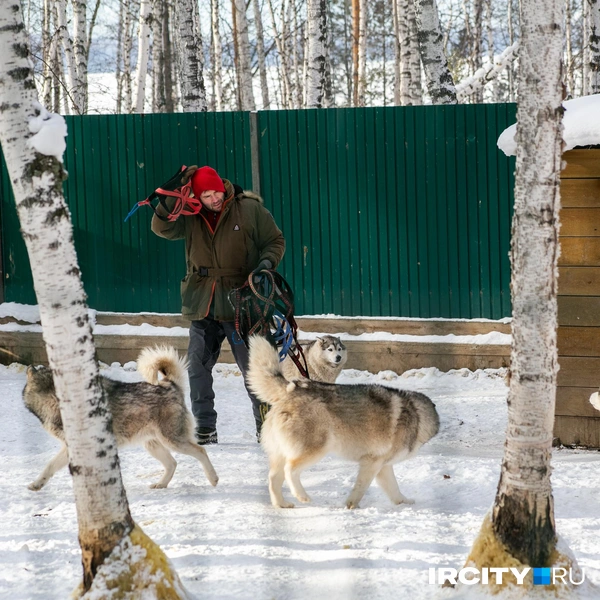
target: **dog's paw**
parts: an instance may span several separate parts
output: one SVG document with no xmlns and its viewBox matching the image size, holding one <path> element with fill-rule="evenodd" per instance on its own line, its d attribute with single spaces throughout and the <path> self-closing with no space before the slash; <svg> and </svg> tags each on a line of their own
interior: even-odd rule
<svg viewBox="0 0 600 600">
<path fill-rule="evenodd" d="M 402 496 L 399 500 L 394 503 L 398 505 L 403 504 L 412 505 L 416 502 L 414 501 L 416 500 Z"/>
<path fill-rule="evenodd" d="M 157 482 L 157 483 L 150 485 L 150 489 L 164 489 L 166 488 L 168 484 L 160 482 Z"/>
<path fill-rule="evenodd" d="M 273 506 L 277 508 L 294 508 L 295 505 L 293 503 L 285 501 L 283 501 L 275 503 L 273 503 Z"/>
<path fill-rule="evenodd" d="M 41 490 L 44 484 L 43 483 L 33 482 L 27 486 L 28 489 L 32 491 L 37 491 Z"/>
<path fill-rule="evenodd" d="M 306 494 L 307 495 L 297 495 L 296 497 L 299 502 L 305 503 L 309 503 L 311 502 L 311 498 Z"/>
<path fill-rule="evenodd" d="M 215 472 L 214 476 L 207 477 L 210 484 L 214 487 L 218 484 L 219 478 Z"/>
<path fill-rule="evenodd" d="M 352 500 L 348 500 L 346 503 L 346 508 L 349 509 L 354 509 L 359 508 L 359 503 Z"/>
</svg>

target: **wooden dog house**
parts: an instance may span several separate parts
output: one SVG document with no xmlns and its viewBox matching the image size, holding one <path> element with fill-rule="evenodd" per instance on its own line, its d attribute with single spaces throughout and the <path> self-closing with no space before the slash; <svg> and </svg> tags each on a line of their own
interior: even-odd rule
<svg viewBox="0 0 600 600">
<path fill-rule="evenodd" d="M 558 346 L 560 370 L 558 374 L 558 383 L 554 435 L 565 445 L 580 445 L 600 448 L 600 412 L 589 403 L 589 396 L 600 387 L 600 149 L 578 149 L 564 153 L 563 158 L 567 164 L 561 175 L 561 190 L 562 204 L 561 215 L 558 299 Z"/>
</svg>

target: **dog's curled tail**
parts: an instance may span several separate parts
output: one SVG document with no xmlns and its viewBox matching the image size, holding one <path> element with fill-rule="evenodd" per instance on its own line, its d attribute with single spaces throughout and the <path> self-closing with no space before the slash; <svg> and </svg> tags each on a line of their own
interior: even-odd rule
<svg viewBox="0 0 600 600">
<path fill-rule="evenodd" d="M 137 360 L 137 365 L 138 371 L 149 384 L 166 386 L 171 382 L 183 389 L 186 383 L 187 360 L 179 355 L 176 349 L 171 346 L 157 346 L 153 347 L 146 347 L 140 353 Z M 159 374 L 163 376 L 159 380 Z"/>
<path fill-rule="evenodd" d="M 247 376 L 248 385 L 254 394 L 262 401 L 272 404 L 284 398 L 295 389 L 296 384 L 290 382 L 284 378 L 278 352 L 267 339 L 261 336 L 256 335 L 249 338 L 249 366 Z"/>
</svg>

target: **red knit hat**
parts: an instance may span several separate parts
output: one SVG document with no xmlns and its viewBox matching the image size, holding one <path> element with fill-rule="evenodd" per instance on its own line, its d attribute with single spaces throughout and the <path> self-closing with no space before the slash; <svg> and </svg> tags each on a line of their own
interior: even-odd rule
<svg viewBox="0 0 600 600">
<path fill-rule="evenodd" d="M 216 171 L 216 170 L 208 166 L 204 166 L 196 170 L 192 177 L 191 183 L 193 192 L 195 197 L 199 198 L 202 192 L 212 190 L 222 192 L 226 191 L 222 180 Z"/>
</svg>

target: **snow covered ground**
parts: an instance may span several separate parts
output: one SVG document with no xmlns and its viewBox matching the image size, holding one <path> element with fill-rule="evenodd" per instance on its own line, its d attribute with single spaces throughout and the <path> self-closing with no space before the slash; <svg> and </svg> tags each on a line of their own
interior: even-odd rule
<svg viewBox="0 0 600 600">
<path fill-rule="evenodd" d="M 331 457 L 306 471 L 302 479 L 314 502 L 289 510 L 274 509 L 268 501 L 266 459 L 254 438 L 252 414 L 239 372 L 235 366 L 218 364 L 215 372 L 220 444 L 207 448 L 220 478 L 219 486 L 211 488 L 194 458 L 178 455 L 179 466 L 168 489 L 151 491 L 147 486 L 159 478 L 161 466 L 139 447 L 121 451 L 122 470 L 133 517 L 168 554 L 188 591 L 197 599 L 370 599 L 453 597 L 453 591 L 428 584 L 428 567 L 462 566 L 483 518 L 493 502 L 499 475 L 506 419 L 504 370 L 471 372 L 464 370 L 444 374 L 434 369 L 413 370 L 400 376 L 387 370 L 376 375 L 347 369 L 341 376 L 341 383 L 373 382 L 423 392 L 434 398 L 441 417 L 441 431 L 415 458 L 394 468 L 403 492 L 417 501 L 412 506 L 394 507 L 374 483 L 356 511 L 345 510 L 344 501 L 356 474 L 356 466 Z M 22 404 L 21 393 L 25 379 L 24 366 L 0 367 L 0 392 L 4 410 L 0 433 L 3 479 L 0 493 L 0 598 L 49 600 L 66 598 L 80 580 L 80 559 L 71 481 L 67 469 L 56 475 L 41 492 L 31 492 L 26 487 L 59 448 Z M 591 450 L 555 450 L 553 480 L 558 531 L 577 557 L 589 580 L 600 584 L 600 454 Z M 104 368 L 104 375 L 125 380 L 139 380 L 134 363 Z"/>
</svg>

